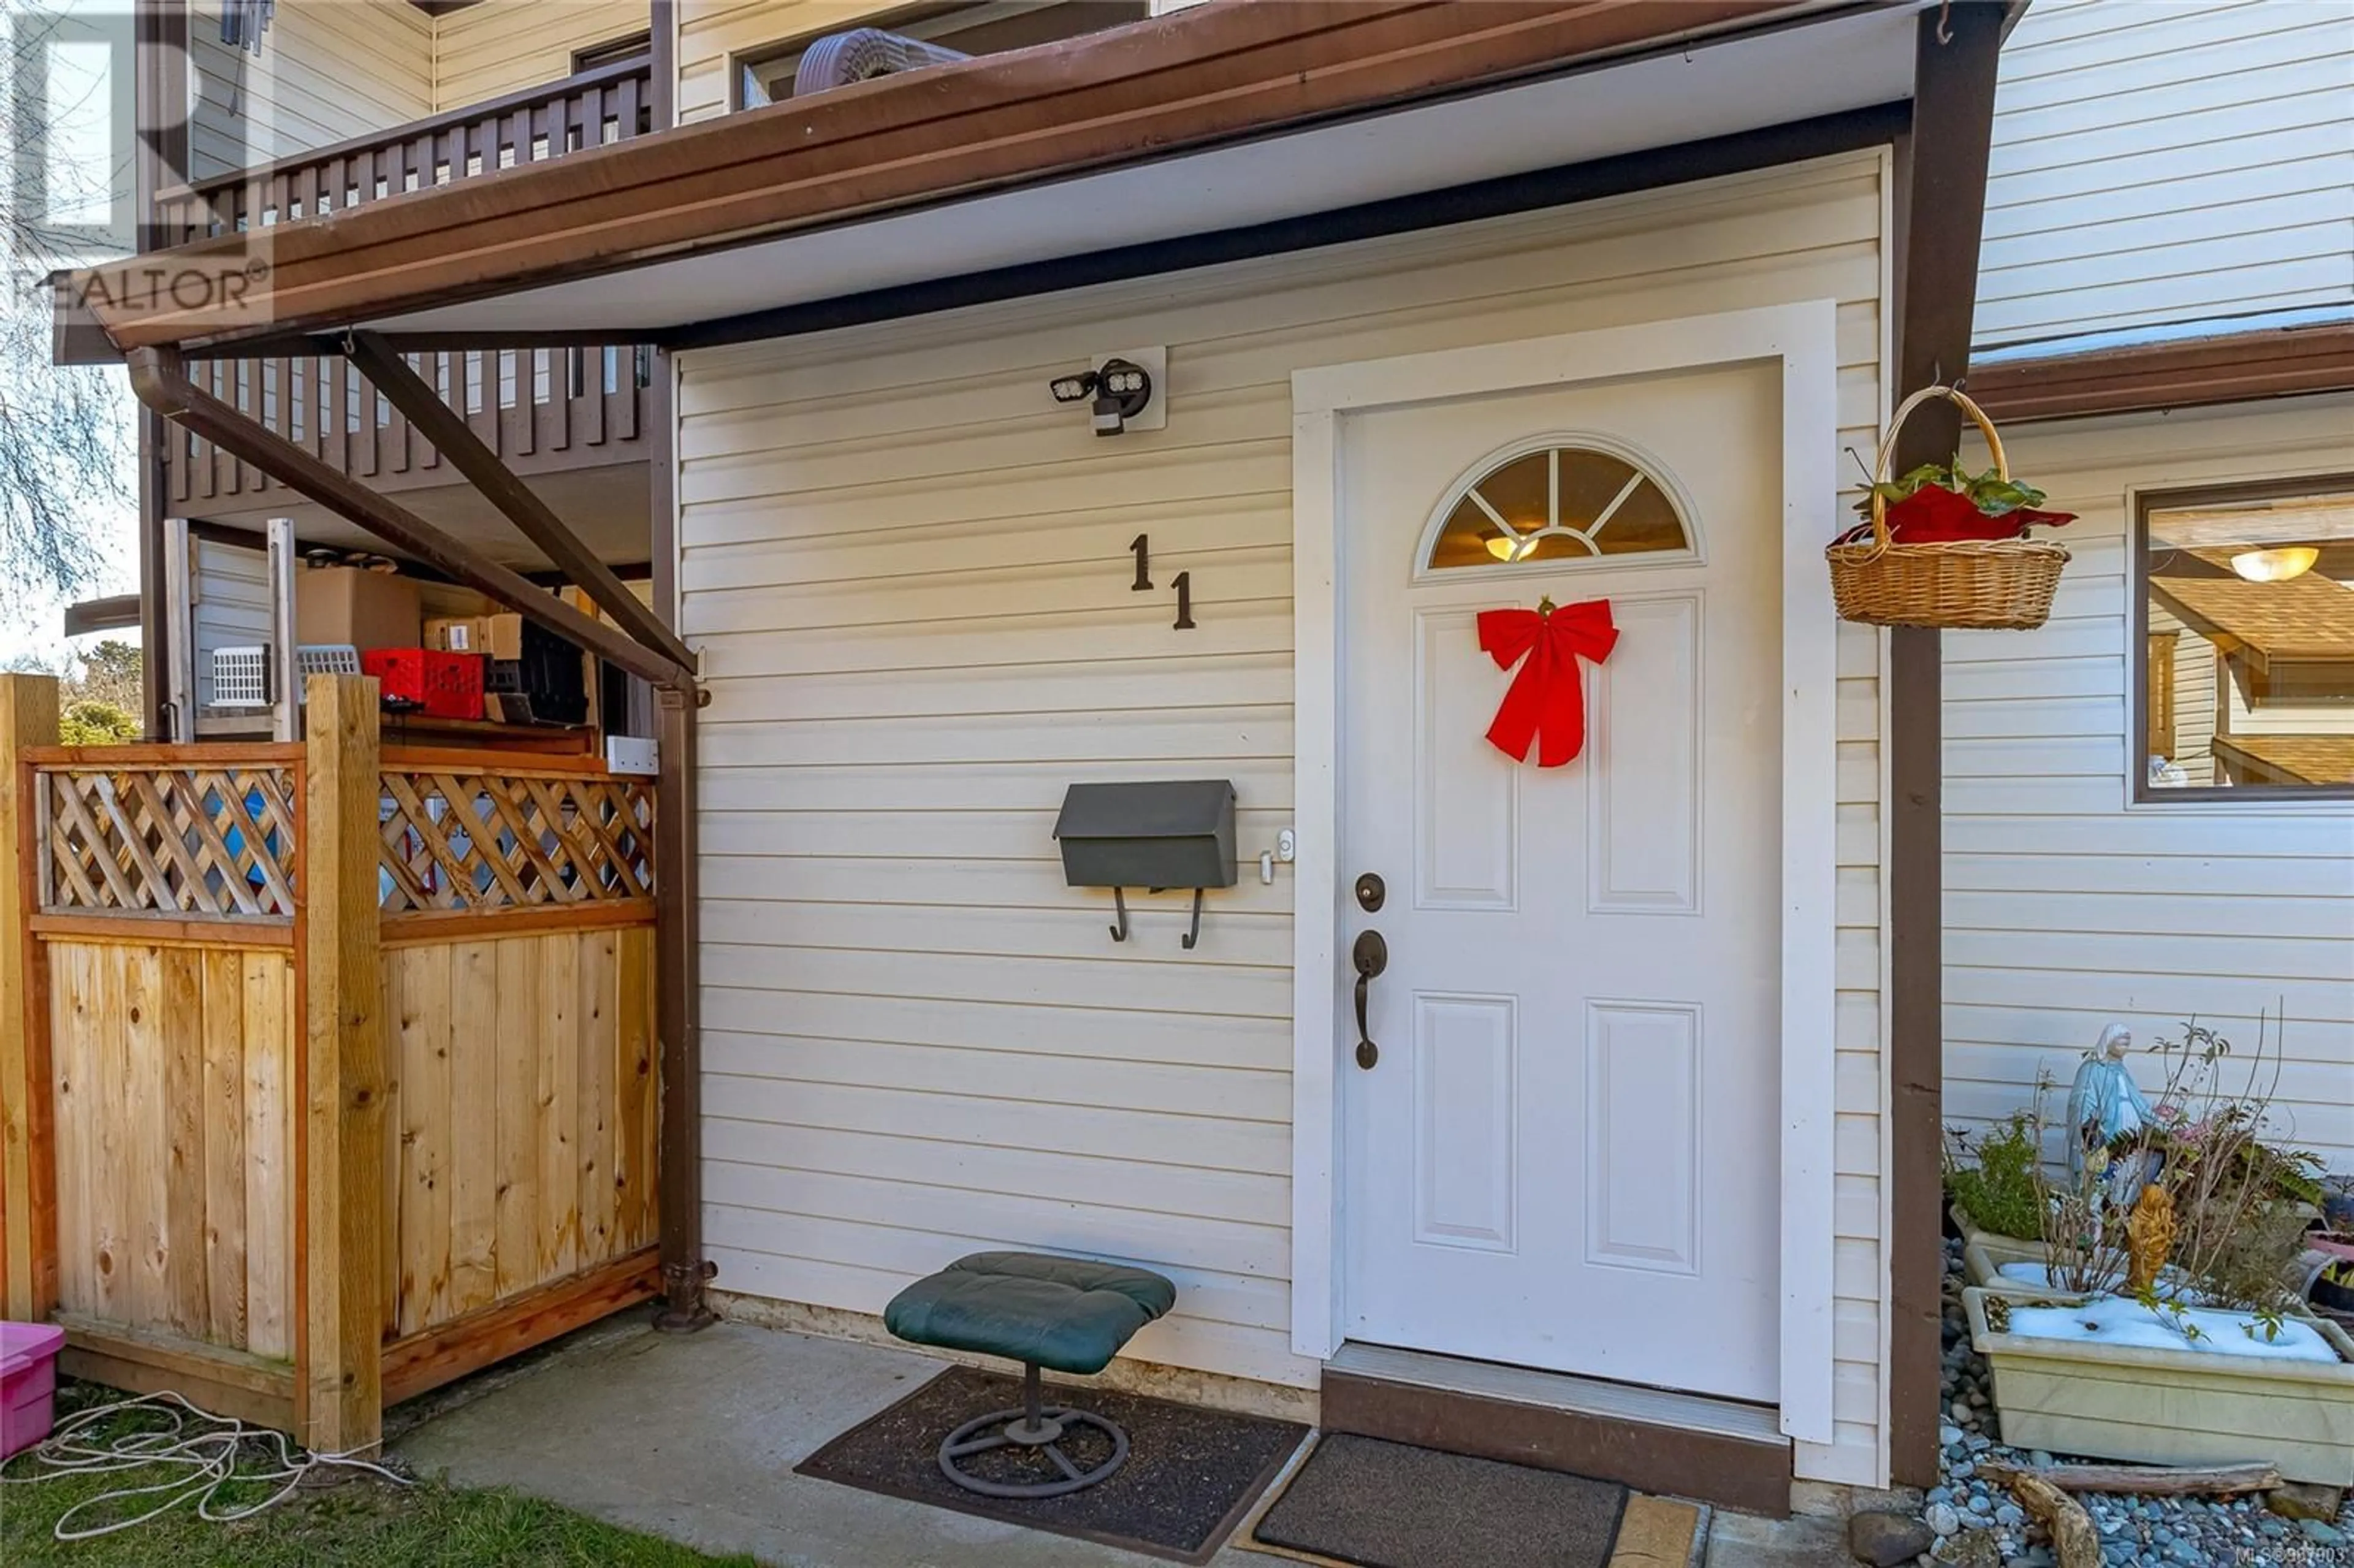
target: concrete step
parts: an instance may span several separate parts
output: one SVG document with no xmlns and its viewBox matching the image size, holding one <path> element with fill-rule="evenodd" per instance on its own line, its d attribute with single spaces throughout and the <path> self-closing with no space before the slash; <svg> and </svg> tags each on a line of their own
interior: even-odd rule
<svg viewBox="0 0 2354 1568">
<path fill-rule="evenodd" d="M 1322 1428 L 1618 1481 L 1640 1490 L 1697 1499 L 1780 1519 L 1789 1513 L 1792 1449 L 1771 1408 L 1698 1395 L 1351 1341 L 1325 1363 L 1320 1393 Z"/>
</svg>

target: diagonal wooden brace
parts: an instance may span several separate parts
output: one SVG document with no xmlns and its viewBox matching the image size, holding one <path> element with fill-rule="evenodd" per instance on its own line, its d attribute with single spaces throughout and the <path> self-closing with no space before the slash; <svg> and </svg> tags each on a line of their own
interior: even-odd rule
<svg viewBox="0 0 2354 1568">
<path fill-rule="evenodd" d="M 551 508 L 504 464 L 467 422 L 376 333 L 353 332 L 344 352 L 384 397 L 567 577 L 585 589 L 598 605 L 638 641 L 692 670 L 695 657 L 557 516 Z"/>
<path fill-rule="evenodd" d="M 133 391 L 146 406 L 377 536 L 598 656 L 660 686 L 693 692 L 693 668 L 603 624 L 321 460 L 189 382 L 177 348 L 136 349 L 127 355 Z"/>
</svg>

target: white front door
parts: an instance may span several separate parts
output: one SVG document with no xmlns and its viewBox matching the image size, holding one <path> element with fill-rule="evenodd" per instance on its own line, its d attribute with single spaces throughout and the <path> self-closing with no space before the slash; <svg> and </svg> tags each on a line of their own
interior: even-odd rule
<svg viewBox="0 0 2354 1568">
<path fill-rule="evenodd" d="M 1373 1065 L 1358 1067 L 1356 1018 L 1345 991 L 1341 1009 L 1343 1319 L 1349 1339 L 1772 1403 L 1779 1392 L 1782 414 L 1778 369 L 1759 364 L 1481 395 L 1342 414 L 1338 429 L 1342 694 L 1340 870 L 1344 889 L 1369 873 L 1385 885 L 1377 912 L 1345 895 L 1338 944 L 1345 982 L 1361 933 L 1380 932 L 1388 964 L 1364 989 Z M 1536 608 L 1543 595 L 1564 606 L 1606 599 L 1619 637 L 1604 663 L 1582 663 L 1587 733 L 1582 755 L 1559 768 L 1509 759 L 1485 735 L 1513 679 L 1477 645 L 1480 610 Z"/>
</svg>

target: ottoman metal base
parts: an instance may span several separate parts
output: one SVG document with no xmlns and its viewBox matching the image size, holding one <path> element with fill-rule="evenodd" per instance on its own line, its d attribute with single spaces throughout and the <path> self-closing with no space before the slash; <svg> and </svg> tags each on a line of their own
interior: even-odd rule
<svg viewBox="0 0 2354 1568">
<path fill-rule="evenodd" d="M 1003 1499 L 1044 1499 L 1070 1494 L 1106 1480 L 1121 1467 L 1129 1454 L 1129 1440 L 1123 1427 L 1105 1417 L 1081 1409 L 1043 1405 L 1039 1368 L 1034 1363 L 1024 1366 L 1023 1406 L 991 1412 L 960 1425 L 943 1440 L 937 1453 L 942 1473 L 956 1486 L 980 1495 Z M 969 1474 L 959 1467 L 960 1459 L 1011 1446 L 1042 1450 L 1063 1474 L 1060 1479 L 1033 1483 L 996 1482 Z M 1060 1441 L 1073 1426 L 1092 1426 L 1108 1436 L 1113 1446 L 1109 1457 L 1084 1471 L 1061 1449 Z"/>
</svg>

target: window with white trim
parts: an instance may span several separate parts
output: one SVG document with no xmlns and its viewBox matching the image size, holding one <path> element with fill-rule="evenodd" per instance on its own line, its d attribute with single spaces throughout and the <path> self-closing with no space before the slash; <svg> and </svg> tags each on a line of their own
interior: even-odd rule
<svg viewBox="0 0 2354 1568">
<path fill-rule="evenodd" d="M 2220 794 L 2354 794 L 2354 475 L 2146 494 L 2138 498 L 2134 557 L 2140 678 L 2135 695 L 2135 762 L 2141 800 L 2181 799 Z"/>
</svg>

